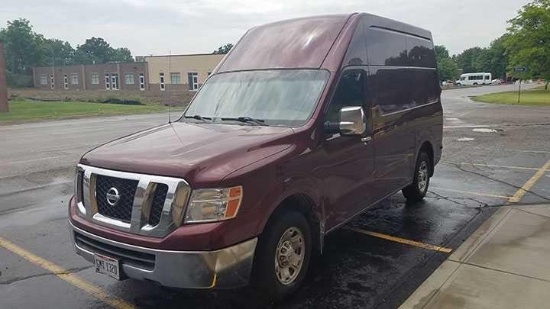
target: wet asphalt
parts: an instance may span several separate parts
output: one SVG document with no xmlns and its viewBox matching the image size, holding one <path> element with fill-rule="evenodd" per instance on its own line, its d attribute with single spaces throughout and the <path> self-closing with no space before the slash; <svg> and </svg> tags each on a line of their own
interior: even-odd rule
<svg viewBox="0 0 550 309">
<path fill-rule="evenodd" d="M 467 97 L 471 95 L 515 89 L 513 85 L 447 90 L 442 95 L 445 120 L 443 157 L 435 172 L 427 198 L 421 204 L 407 205 L 401 194 L 397 194 L 366 211 L 342 229 L 335 231 L 327 237 L 323 256 L 314 259 L 304 286 L 296 295 L 276 308 L 396 308 L 451 254 L 415 245 L 396 242 L 395 238 L 454 250 L 482 223 L 522 187 L 550 158 L 550 108 L 496 105 L 470 102 Z M 44 259 L 62 267 L 65 271 L 103 290 L 109 298 L 121 299 L 140 308 L 235 308 L 274 307 L 262 301 L 249 289 L 226 291 L 185 291 L 165 289 L 150 283 L 131 280 L 117 281 L 94 272 L 90 264 L 74 254 L 69 242 L 66 205 L 73 189 L 72 178 L 75 163 L 86 150 L 111 139 L 166 122 L 168 114 L 83 119 L 4 126 L 0 126 L 0 237 Z M 0 246 L 0 308 L 70 308 L 81 307 L 100 308 L 109 307 L 105 302 Z M 518 204 L 532 204 L 550 201 L 550 172 L 546 172 Z M 374 236 L 371 232 L 393 237 L 389 240 Z"/>
</svg>

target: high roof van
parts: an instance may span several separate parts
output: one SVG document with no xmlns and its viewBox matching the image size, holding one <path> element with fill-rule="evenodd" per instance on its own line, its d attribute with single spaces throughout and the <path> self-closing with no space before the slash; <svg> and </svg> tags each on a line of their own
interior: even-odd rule
<svg viewBox="0 0 550 309">
<path fill-rule="evenodd" d="M 352 14 L 309 17 L 272 23 L 250 29 L 222 61 L 201 88 L 178 121 L 136 133 L 100 146 L 84 154 L 77 166 L 75 193 L 69 205 L 71 236 L 76 252 L 95 265 L 96 271 L 118 279 L 131 278 L 156 282 L 165 286 L 180 288 L 232 288 L 250 284 L 277 301 L 298 289 L 305 277 L 313 254 L 322 253 L 324 237 L 385 198 L 401 191 L 412 205 L 424 198 L 442 150 L 442 110 L 433 41 L 430 31 L 396 21 L 368 14 Z"/>
</svg>

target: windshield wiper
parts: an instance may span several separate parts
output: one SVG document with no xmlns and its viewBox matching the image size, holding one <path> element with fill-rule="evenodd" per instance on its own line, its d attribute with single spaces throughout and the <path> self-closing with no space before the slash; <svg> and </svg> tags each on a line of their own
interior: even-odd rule
<svg viewBox="0 0 550 309">
<path fill-rule="evenodd" d="M 236 121 L 246 123 L 252 123 L 263 126 L 268 126 L 265 122 L 265 121 L 266 120 L 253 118 L 246 116 L 242 117 L 225 117 L 219 118 L 223 121 Z"/>
<path fill-rule="evenodd" d="M 184 115 L 184 118 L 189 118 L 199 120 L 205 121 L 208 120 L 212 120 L 212 118 L 210 117 L 204 117 L 200 115 L 196 114 L 198 115 Z"/>
</svg>

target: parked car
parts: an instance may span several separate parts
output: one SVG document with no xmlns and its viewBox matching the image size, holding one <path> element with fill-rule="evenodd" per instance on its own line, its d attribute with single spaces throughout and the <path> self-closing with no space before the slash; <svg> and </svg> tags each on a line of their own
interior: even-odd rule
<svg viewBox="0 0 550 309">
<path fill-rule="evenodd" d="M 443 116 L 432 34 L 428 30 L 369 14 L 352 14 L 311 17 L 272 23 L 249 30 L 203 85 L 178 121 L 136 133 L 100 146 L 84 154 L 77 167 L 75 193 L 69 204 L 70 235 L 77 254 L 94 264 L 96 271 L 118 279 L 133 278 L 178 288 L 231 288 L 250 284 L 274 300 L 280 300 L 297 290 L 306 276 L 312 254 L 322 253 L 325 236 L 363 212 L 369 207 L 401 190 L 411 204 L 424 199 L 436 165 L 441 157 Z"/>
</svg>

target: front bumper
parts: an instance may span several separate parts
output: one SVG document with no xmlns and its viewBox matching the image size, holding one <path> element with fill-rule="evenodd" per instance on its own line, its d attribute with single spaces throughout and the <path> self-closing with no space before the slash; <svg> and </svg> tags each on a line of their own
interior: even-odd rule
<svg viewBox="0 0 550 309">
<path fill-rule="evenodd" d="M 247 285 L 252 267 L 257 238 L 252 239 L 226 248 L 214 251 L 173 251 L 152 249 L 131 245 L 110 240 L 90 233 L 76 227 L 69 222 L 71 230 L 71 239 L 76 252 L 89 262 L 94 263 L 94 254 L 98 253 L 119 259 L 121 272 L 124 276 L 135 279 L 152 281 L 168 287 L 181 288 L 233 288 Z"/>
</svg>

